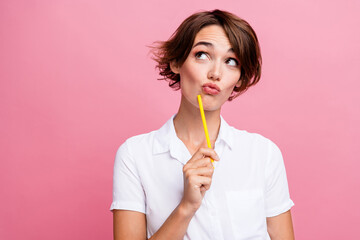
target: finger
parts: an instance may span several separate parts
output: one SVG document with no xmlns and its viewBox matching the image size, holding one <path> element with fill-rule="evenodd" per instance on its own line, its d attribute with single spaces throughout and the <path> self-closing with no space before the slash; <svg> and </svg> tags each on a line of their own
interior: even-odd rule
<svg viewBox="0 0 360 240">
<path fill-rule="evenodd" d="M 209 157 L 214 160 L 218 161 L 220 160 L 215 150 L 208 148 L 199 148 L 188 162 L 192 162 L 205 157 Z"/>
<path fill-rule="evenodd" d="M 201 186 L 200 191 L 203 192 L 207 191 L 208 189 L 205 188 L 207 187 Z"/>
<path fill-rule="evenodd" d="M 189 161 L 184 167 L 184 171 L 186 171 L 188 169 L 204 167 L 213 167 L 211 160 L 209 157 L 205 157 L 205 158 L 198 159 L 191 162 Z"/>
<path fill-rule="evenodd" d="M 217 154 L 214 149 L 208 148 L 200 148 L 198 151 L 203 154 L 203 155 L 212 159 L 218 161 L 220 160 L 219 156 Z"/>
<path fill-rule="evenodd" d="M 194 175 L 201 176 L 209 177 L 211 178 L 213 174 L 214 170 L 214 168 L 210 166 L 207 167 L 197 168 L 187 170 L 185 173 L 185 177 L 189 178 Z"/>
<path fill-rule="evenodd" d="M 196 175 L 192 175 L 189 179 L 188 181 L 191 187 L 194 188 L 199 189 L 203 186 L 204 187 L 208 190 L 210 188 L 212 180 L 210 177 L 200 176 Z"/>
</svg>

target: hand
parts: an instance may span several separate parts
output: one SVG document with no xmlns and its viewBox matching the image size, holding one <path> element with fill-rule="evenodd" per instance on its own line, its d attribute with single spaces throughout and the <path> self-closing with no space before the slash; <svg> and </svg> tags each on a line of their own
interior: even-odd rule
<svg viewBox="0 0 360 240">
<path fill-rule="evenodd" d="M 209 148 L 200 148 L 184 166 L 183 168 L 184 184 L 184 194 L 182 200 L 180 204 L 184 206 L 188 210 L 193 213 L 200 207 L 202 200 L 206 191 L 210 188 L 214 169 L 211 159 L 218 161 L 220 160 L 218 156 L 214 150 Z"/>
</svg>

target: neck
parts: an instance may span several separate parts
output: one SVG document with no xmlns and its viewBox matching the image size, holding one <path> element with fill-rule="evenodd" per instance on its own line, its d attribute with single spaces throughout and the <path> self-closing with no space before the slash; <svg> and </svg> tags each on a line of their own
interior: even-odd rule
<svg viewBox="0 0 360 240">
<path fill-rule="evenodd" d="M 182 96 L 180 106 L 177 114 L 174 119 L 174 124 L 176 133 L 179 138 L 186 144 L 186 143 L 190 144 L 194 146 L 206 146 L 206 140 L 203 125 L 199 108 L 196 107 L 190 103 Z M 205 111 L 205 116 L 209 133 L 210 140 L 213 147 L 219 131 L 220 127 L 220 109 L 214 111 Z"/>
</svg>

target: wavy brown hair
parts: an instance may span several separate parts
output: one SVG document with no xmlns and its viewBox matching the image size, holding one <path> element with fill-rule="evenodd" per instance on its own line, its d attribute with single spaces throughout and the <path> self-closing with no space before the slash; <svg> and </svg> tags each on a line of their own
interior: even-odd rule
<svg viewBox="0 0 360 240">
<path fill-rule="evenodd" d="M 231 13 L 216 9 L 217 10 L 198 12 L 186 18 L 172 35 L 169 40 L 155 42 L 156 45 L 152 47 L 153 58 L 157 63 L 156 68 L 158 68 L 162 77 L 158 80 L 165 80 L 169 82 L 169 86 L 176 90 L 180 90 L 180 75 L 173 72 L 170 67 L 170 63 L 175 61 L 178 66 L 182 66 L 189 54 L 192 48 L 196 34 L 203 28 L 210 25 L 219 25 L 224 29 L 232 47 L 236 55 L 240 62 L 241 75 L 239 81 L 241 81 L 241 85 L 234 88 L 229 100 L 230 101 L 244 92 L 251 86 L 255 85 L 260 80 L 262 60 L 260 49 L 257 37 L 251 26 L 244 20 Z"/>
</svg>

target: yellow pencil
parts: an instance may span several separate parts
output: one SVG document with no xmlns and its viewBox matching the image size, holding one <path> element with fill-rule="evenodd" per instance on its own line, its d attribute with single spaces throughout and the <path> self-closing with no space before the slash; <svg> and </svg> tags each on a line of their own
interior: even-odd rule
<svg viewBox="0 0 360 240">
<path fill-rule="evenodd" d="M 212 148 L 211 145 L 211 144 L 210 140 L 207 126 L 205 116 L 202 102 L 201 95 L 199 95 L 197 96 L 200 110 L 202 120 L 205 133 L 207 143 L 208 147 L 208 148 Z M 214 162 L 213 158 L 212 160 L 211 158 L 211 162 Z"/>
</svg>

